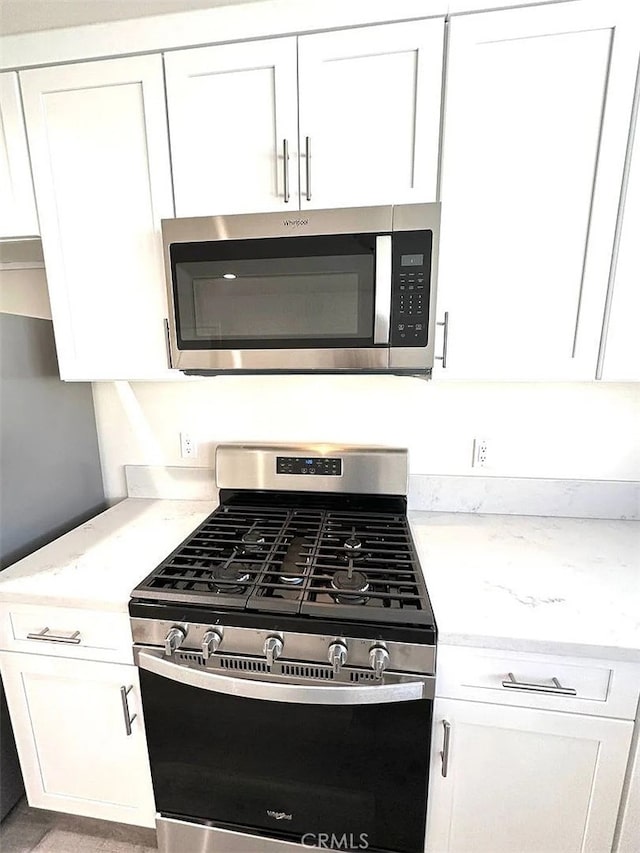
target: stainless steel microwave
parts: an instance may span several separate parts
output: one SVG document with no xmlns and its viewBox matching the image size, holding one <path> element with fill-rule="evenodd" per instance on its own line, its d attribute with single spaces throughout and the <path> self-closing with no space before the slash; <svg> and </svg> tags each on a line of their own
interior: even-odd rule
<svg viewBox="0 0 640 853">
<path fill-rule="evenodd" d="M 165 268 L 170 312 L 167 329 L 172 366 L 187 373 L 206 374 L 228 373 L 305 372 L 430 374 L 434 357 L 435 305 L 440 209 L 439 203 L 295 212 L 290 216 L 277 213 L 175 219 L 162 221 Z"/>
</svg>

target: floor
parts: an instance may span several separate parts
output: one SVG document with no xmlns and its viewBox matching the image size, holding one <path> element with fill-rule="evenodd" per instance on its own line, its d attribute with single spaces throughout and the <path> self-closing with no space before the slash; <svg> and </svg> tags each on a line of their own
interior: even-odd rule
<svg viewBox="0 0 640 853">
<path fill-rule="evenodd" d="M 0 850 L 4 853 L 157 853 L 155 830 L 151 830 L 87 818 L 78 817 L 30 808 L 23 798 L 7 816 L 0 826 Z"/>
</svg>

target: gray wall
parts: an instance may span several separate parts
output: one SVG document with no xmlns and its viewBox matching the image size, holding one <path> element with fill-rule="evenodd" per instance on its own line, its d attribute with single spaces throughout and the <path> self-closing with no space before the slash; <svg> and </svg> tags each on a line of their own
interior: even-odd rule
<svg viewBox="0 0 640 853">
<path fill-rule="evenodd" d="M 0 569 L 5 567 L 102 510 L 105 506 L 91 388 L 89 383 L 64 383 L 59 379 L 51 321 L 1 313 L 0 318 Z"/>
<path fill-rule="evenodd" d="M 105 507 L 91 386 L 87 384 L 65 383 L 59 379 L 51 320 L 0 313 L 0 570 L 94 515 Z M 23 794 L 23 785 L 5 698 L 0 683 L 0 821 Z"/>
</svg>

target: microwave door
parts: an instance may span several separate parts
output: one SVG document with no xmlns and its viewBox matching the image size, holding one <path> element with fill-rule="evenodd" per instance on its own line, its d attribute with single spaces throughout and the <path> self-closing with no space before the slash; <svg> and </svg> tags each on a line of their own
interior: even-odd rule
<svg viewBox="0 0 640 853">
<path fill-rule="evenodd" d="M 375 266 L 375 308 L 374 331 L 374 344 L 389 345 L 392 290 L 392 239 L 390 235 L 383 235 L 376 238 Z"/>
<path fill-rule="evenodd" d="M 372 235 L 325 235 L 321 236 L 243 241 L 221 241 L 217 244 L 191 244 L 172 246 L 173 291 L 178 345 L 180 350 L 312 350 L 374 347 L 378 338 L 383 345 L 388 345 L 391 274 L 391 238 Z"/>
</svg>

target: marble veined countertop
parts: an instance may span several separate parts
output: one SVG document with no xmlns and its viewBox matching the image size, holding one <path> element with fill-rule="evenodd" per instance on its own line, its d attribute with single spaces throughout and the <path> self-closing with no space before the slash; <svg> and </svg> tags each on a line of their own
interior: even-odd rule
<svg viewBox="0 0 640 853">
<path fill-rule="evenodd" d="M 630 521 L 459 513 L 409 512 L 409 517 L 438 626 L 440 643 L 640 661 L 640 522 Z M 126 613 L 131 590 L 165 558 L 216 506 L 214 501 L 129 498 L 0 573 L 0 601 L 120 611 Z"/>
<path fill-rule="evenodd" d="M 409 518 L 439 630 L 439 643 L 640 661 L 640 522 L 632 521 L 525 516 L 422 512 L 409 512 Z"/>
<path fill-rule="evenodd" d="M 126 612 L 131 590 L 189 535 L 215 508 L 217 502 L 128 498 L 4 570 L 0 575 L 0 601 L 4 601 L 121 611 Z"/>
</svg>

